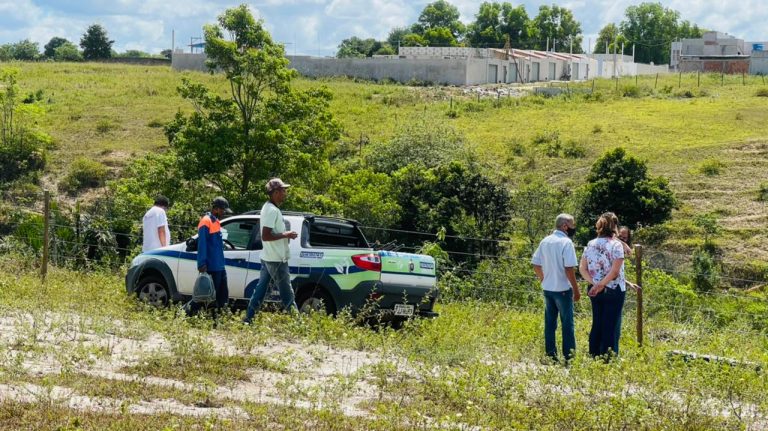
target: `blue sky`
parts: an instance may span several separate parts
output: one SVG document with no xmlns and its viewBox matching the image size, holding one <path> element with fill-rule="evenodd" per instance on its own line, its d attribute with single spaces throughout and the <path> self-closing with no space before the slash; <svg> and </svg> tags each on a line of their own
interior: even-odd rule
<svg viewBox="0 0 768 431">
<path fill-rule="evenodd" d="M 214 23 L 221 11 L 244 2 L 219 0 L 0 0 L 0 44 L 29 38 L 42 46 L 56 35 L 78 43 L 84 30 L 92 23 L 101 23 L 115 41 L 114 48 L 119 51 L 134 49 L 155 53 L 171 47 L 173 29 L 177 48 L 188 45 L 191 37 L 201 36 L 203 24 Z M 391 28 L 412 24 L 428 1 L 382 0 L 263 0 L 248 3 L 255 15 L 263 19 L 276 40 L 286 44 L 286 51 L 291 54 L 333 55 L 340 41 L 351 36 L 385 38 Z M 768 41 L 768 9 L 764 1 L 744 0 L 737 7 L 729 2 L 708 0 L 665 0 L 662 4 L 680 12 L 683 18 L 709 29 L 725 32 L 748 41 Z M 570 9 L 582 25 L 585 47 L 591 37 L 593 44 L 597 33 L 607 23 L 621 21 L 626 7 L 641 1 L 614 0 L 571 0 L 556 3 Z M 450 2 L 459 8 L 464 22 L 472 21 L 481 1 L 456 0 Z M 554 2 L 523 1 L 530 16 L 535 16 L 540 5 Z"/>
</svg>

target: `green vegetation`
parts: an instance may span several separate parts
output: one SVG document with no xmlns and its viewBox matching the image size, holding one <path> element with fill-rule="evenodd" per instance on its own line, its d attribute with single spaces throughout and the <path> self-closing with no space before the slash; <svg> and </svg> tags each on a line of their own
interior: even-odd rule
<svg viewBox="0 0 768 431">
<path fill-rule="evenodd" d="M 58 189 L 63 192 L 71 195 L 75 195 L 79 192 L 87 188 L 94 188 L 103 186 L 107 177 L 108 171 L 107 167 L 100 162 L 83 158 L 78 158 L 71 163 L 69 173 L 63 177 L 61 181 L 58 185 Z"/>
<path fill-rule="evenodd" d="M 64 429 L 151 429 L 207 423 L 217 429 L 260 429 L 277 426 L 334 430 L 434 428 L 438 422 L 453 427 L 481 427 L 497 429 L 599 428 L 609 421 L 612 427 L 632 429 L 731 429 L 760 428 L 768 416 L 768 382 L 756 367 L 766 367 L 768 309 L 764 295 L 737 296 L 700 293 L 661 272 L 649 271 L 645 278 L 646 331 L 644 347 L 635 342 L 635 295 L 628 295 L 620 360 L 607 364 L 587 358 L 586 343 L 590 314 L 588 302 L 577 303 L 578 358 L 569 366 L 543 365 L 541 303 L 538 287 L 525 290 L 488 288 L 467 290 L 463 301 L 454 295 L 462 290 L 453 276 L 443 277 L 440 287 L 445 296 L 439 319 L 411 321 L 400 331 L 357 326 L 343 314 L 336 320 L 317 313 L 297 319 L 270 313 L 259 314 L 254 327 L 242 327 L 237 314 L 223 317 L 214 329 L 209 319 L 187 318 L 173 310 L 151 310 L 125 294 L 121 275 L 53 269 L 44 284 L 35 273 L 22 269 L 14 274 L 0 274 L 0 308 L 8 341 L 0 349 L 0 384 L 16 387 L 26 383 L 26 402 L 5 397 L 0 407 L 4 426 L 21 429 L 57 428 Z M 688 360 L 671 352 L 681 350 L 730 358 L 743 365 Z M 25 267 L 29 256 L 0 254 L 2 264 Z M 99 411 L 86 407 L 98 399 Z M 42 370 L 28 365 L 50 364 Z M 486 295 L 482 302 L 470 298 Z M 144 412 L 140 423 L 136 411 Z"/>
</svg>

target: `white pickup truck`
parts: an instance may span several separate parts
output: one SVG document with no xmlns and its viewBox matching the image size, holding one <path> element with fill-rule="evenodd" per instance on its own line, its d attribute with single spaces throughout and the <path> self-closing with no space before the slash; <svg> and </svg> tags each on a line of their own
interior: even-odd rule
<svg viewBox="0 0 768 431">
<path fill-rule="evenodd" d="M 348 307 L 355 316 L 362 312 L 386 320 L 403 320 L 412 316 L 435 317 L 434 306 L 438 296 L 436 285 L 436 264 L 432 256 L 373 249 L 354 220 L 286 212 L 284 216 L 287 229 L 297 231 L 300 237 L 290 242 L 289 269 L 298 307 L 304 312 L 314 308 L 332 315 Z M 192 240 L 143 253 L 135 258 L 126 276 L 126 291 L 156 306 L 167 306 L 171 300 L 183 301 L 191 297 L 193 286 L 198 273 L 196 266 L 196 251 Z M 221 222 L 225 245 L 225 260 L 230 298 L 235 303 L 248 301 L 258 281 L 261 267 L 260 255 L 262 247 L 259 211 L 255 211 L 227 218 Z M 277 302 L 280 298 L 273 286 L 265 301 Z"/>
</svg>

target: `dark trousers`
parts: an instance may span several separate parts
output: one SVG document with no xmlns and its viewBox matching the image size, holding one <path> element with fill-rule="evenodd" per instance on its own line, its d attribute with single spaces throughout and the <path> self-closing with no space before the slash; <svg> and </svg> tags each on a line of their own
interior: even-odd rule
<svg viewBox="0 0 768 431">
<path fill-rule="evenodd" d="M 594 297 L 590 297 L 592 308 L 592 325 L 589 337 L 589 352 L 592 357 L 607 355 L 610 350 L 617 356 L 619 352 L 620 326 L 621 317 L 626 293 L 618 288 L 612 289 L 606 288 L 601 293 Z"/>
<path fill-rule="evenodd" d="M 545 347 L 546 354 L 553 359 L 557 359 L 556 338 L 557 320 L 559 315 L 562 327 L 562 351 L 563 355 L 566 360 L 573 358 L 576 348 L 574 326 L 573 290 L 569 290 L 561 292 L 544 291 L 545 309 L 545 323 L 544 327 Z"/>
<path fill-rule="evenodd" d="M 226 270 L 219 271 L 208 271 L 208 274 L 211 276 L 216 293 L 216 302 L 213 304 L 214 308 L 213 312 L 215 317 L 217 315 L 219 310 L 227 305 L 229 296 L 227 277 Z M 198 303 L 194 301 L 191 301 L 186 311 L 189 316 L 192 316 L 198 313 L 203 304 Z"/>
</svg>

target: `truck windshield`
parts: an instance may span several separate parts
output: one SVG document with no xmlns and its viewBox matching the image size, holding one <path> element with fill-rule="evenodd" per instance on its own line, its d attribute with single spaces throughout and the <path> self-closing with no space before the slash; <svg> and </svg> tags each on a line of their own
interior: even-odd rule
<svg viewBox="0 0 768 431">
<path fill-rule="evenodd" d="M 368 243 L 360 229 L 352 222 L 339 219 L 330 219 L 315 217 L 313 219 L 304 221 L 305 228 L 304 233 L 308 233 L 308 238 L 302 238 L 305 243 L 312 247 L 333 247 L 356 248 L 369 248 Z"/>
</svg>

